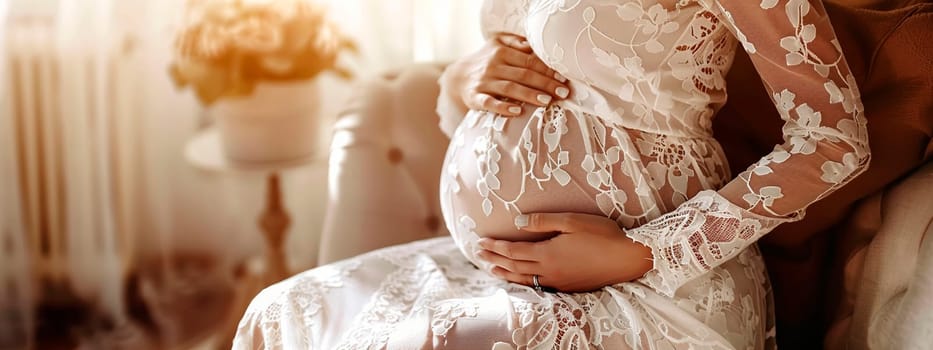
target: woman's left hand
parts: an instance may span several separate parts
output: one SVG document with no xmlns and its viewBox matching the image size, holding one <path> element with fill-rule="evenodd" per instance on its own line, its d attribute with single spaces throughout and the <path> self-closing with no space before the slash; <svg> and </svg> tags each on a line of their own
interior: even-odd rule
<svg viewBox="0 0 933 350">
<path fill-rule="evenodd" d="M 575 213 L 541 213 L 528 215 L 528 225 L 521 229 L 531 232 L 560 232 L 557 236 L 542 242 L 514 242 L 484 238 L 480 239 L 478 243 L 482 248 L 476 256 L 494 265 L 490 273 L 511 282 L 533 286 L 533 276 L 537 275 L 541 286 L 564 292 L 581 292 L 595 290 L 606 286 L 633 280 L 642 276 L 652 268 L 652 254 L 649 248 L 628 238 L 616 222 L 603 216 Z"/>
</svg>

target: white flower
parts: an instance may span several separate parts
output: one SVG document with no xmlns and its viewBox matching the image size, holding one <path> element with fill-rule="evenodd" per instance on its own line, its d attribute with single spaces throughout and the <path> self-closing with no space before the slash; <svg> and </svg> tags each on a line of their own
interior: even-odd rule
<svg viewBox="0 0 933 350">
<path fill-rule="evenodd" d="M 771 207 L 774 201 L 783 197 L 782 190 L 780 187 L 774 186 L 766 186 L 761 188 L 759 192 L 761 196 L 765 206 Z"/>
<path fill-rule="evenodd" d="M 821 117 L 821 113 L 815 111 L 806 103 L 805 103 L 798 106 L 795 110 L 798 116 L 798 120 L 797 123 L 809 128 L 820 128 L 822 120 Z"/>
<path fill-rule="evenodd" d="M 795 100 L 796 95 L 792 92 L 784 88 L 780 93 L 773 93 L 773 99 L 775 104 L 778 112 L 782 119 L 782 120 L 789 121 L 790 119 L 790 112 L 796 105 L 794 100 Z"/>
<path fill-rule="evenodd" d="M 597 47 L 593 47 L 592 51 L 597 62 L 605 67 L 610 68 L 616 68 L 621 66 L 621 61 L 619 57 L 615 53 L 611 53 L 601 49 Z"/>
<path fill-rule="evenodd" d="M 564 170 L 560 168 L 555 168 L 557 169 L 553 170 L 551 174 L 553 175 L 555 179 L 561 186 L 565 186 L 570 182 L 571 178 L 569 174 Z"/>
<path fill-rule="evenodd" d="M 790 142 L 792 146 L 791 153 L 798 154 L 811 154 L 816 151 L 817 145 L 820 141 L 824 139 L 824 135 L 820 130 L 824 128 L 820 125 L 822 121 L 820 112 L 815 112 L 807 103 L 798 106 L 795 110 L 798 116 L 797 122 L 785 124 L 784 133 L 790 136 Z"/>
<path fill-rule="evenodd" d="M 546 123 L 544 133 L 544 140 L 548 148 L 548 152 L 554 152 L 557 148 L 561 139 L 562 135 L 564 135 L 568 132 L 568 128 L 566 125 L 566 117 L 562 116 L 555 116 L 543 121 Z"/>
<path fill-rule="evenodd" d="M 829 95 L 829 102 L 832 104 L 843 102 L 845 99 L 841 90 L 834 81 L 831 80 L 824 83 L 824 88 Z"/>
<path fill-rule="evenodd" d="M 842 102 L 844 109 L 847 113 L 862 112 L 864 109 L 861 99 L 860 93 L 857 87 L 857 83 L 853 75 L 849 74 L 846 78 L 846 87 L 841 88 L 841 92 L 844 97 Z"/>
<path fill-rule="evenodd" d="M 770 9 L 776 6 L 778 2 L 777 0 L 762 0 L 760 6 L 760 8 L 765 9 Z"/>
<path fill-rule="evenodd" d="M 748 193 L 743 196 L 743 198 L 750 206 L 755 206 L 762 202 L 764 207 L 768 207 L 772 206 L 775 200 L 783 197 L 782 188 L 775 186 L 766 186 L 759 189 L 759 193 Z"/>
<path fill-rule="evenodd" d="M 645 75 L 645 71 L 642 65 L 641 57 L 637 56 L 631 56 L 633 57 L 628 57 L 623 60 L 623 65 L 630 75 L 634 77 L 643 78 Z"/>
<path fill-rule="evenodd" d="M 671 68 L 671 74 L 676 78 L 680 80 L 685 80 L 694 76 L 697 72 L 695 57 L 688 51 L 679 51 L 675 52 L 668 61 L 668 64 Z M 690 82 L 690 86 L 694 83 Z"/>
<path fill-rule="evenodd" d="M 617 7 L 616 12 L 619 17 L 624 21 L 633 21 L 637 19 L 641 18 L 644 13 L 644 9 L 638 4 L 634 2 L 627 2 L 622 5 Z"/>
<path fill-rule="evenodd" d="M 556 42 L 552 47 L 551 51 L 547 53 L 541 58 L 545 60 L 548 66 L 559 72 L 566 72 L 570 70 L 563 62 L 564 56 L 564 49 Z"/>
<path fill-rule="evenodd" d="M 801 42 L 799 37 L 793 36 L 788 36 L 780 39 L 780 46 L 789 52 L 785 55 L 785 65 L 792 66 L 798 65 L 804 62 L 806 58 L 803 52 L 803 45 Z"/>
<path fill-rule="evenodd" d="M 760 176 L 767 175 L 773 173 L 773 169 L 769 166 L 758 163 L 752 167 L 752 173 L 753 173 Z"/>
<path fill-rule="evenodd" d="M 782 163 L 786 161 L 786 160 L 790 158 L 791 154 L 786 151 L 779 146 L 775 146 L 775 149 L 769 154 L 765 157 L 769 162 L 778 163 Z"/>
<path fill-rule="evenodd" d="M 821 168 L 823 172 L 821 178 L 824 182 L 832 184 L 838 184 L 842 182 L 858 169 L 858 159 L 854 153 L 846 153 L 843 157 L 841 163 L 837 162 L 829 161 L 824 162 Z"/>
</svg>

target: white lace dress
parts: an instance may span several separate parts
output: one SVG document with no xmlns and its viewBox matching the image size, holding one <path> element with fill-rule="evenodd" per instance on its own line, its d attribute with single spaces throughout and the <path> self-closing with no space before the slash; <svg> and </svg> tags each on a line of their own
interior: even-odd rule
<svg viewBox="0 0 933 350">
<path fill-rule="evenodd" d="M 781 223 L 800 219 L 806 207 L 852 179 L 868 165 L 869 152 L 860 96 L 819 0 L 681 0 L 536 0 L 487 0 L 482 15 L 486 33 L 508 32 L 526 36 L 538 57 L 571 81 L 573 96 L 544 108 L 526 108 L 526 115 L 512 119 L 481 111 L 469 111 L 453 132 L 441 180 L 441 199 L 445 222 L 453 237 L 429 240 L 393 247 L 308 271 L 264 290 L 251 304 L 240 325 L 234 348 L 299 349 L 611 349 L 644 348 L 651 349 L 772 348 L 774 334 L 766 271 L 754 242 Z M 565 211 L 599 214 L 615 219 L 631 238 L 653 249 L 655 267 L 640 280 L 606 287 L 594 292 L 571 294 L 541 292 L 494 278 L 473 255 L 478 236 L 516 232 L 516 220 L 522 213 Z M 726 99 L 724 78 L 738 43 L 749 53 L 785 122 L 785 143 L 733 179 L 711 129 L 711 119 Z M 462 118 L 447 112 L 442 118 Z M 609 255 L 604 263 L 617 263 Z"/>
</svg>

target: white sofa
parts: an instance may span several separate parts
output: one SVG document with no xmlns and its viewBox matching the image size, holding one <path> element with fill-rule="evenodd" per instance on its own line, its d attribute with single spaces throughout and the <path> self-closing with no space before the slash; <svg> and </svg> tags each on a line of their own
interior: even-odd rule
<svg viewBox="0 0 933 350">
<path fill-rule="evenodd" d="M 443 67 L 432 65 L 422 65 L 361 84 L 356 95 L 336 121 L 331 147 L 329 171 L 329 201 L 322 234 L 319 262 L 323 264 L 386 246 L 448 234 L 441 216 L 439 197 L 440 170 L 449 139 L 439 129 L 435 109 L 439 88 L 436 82 Z"/>
</svg>

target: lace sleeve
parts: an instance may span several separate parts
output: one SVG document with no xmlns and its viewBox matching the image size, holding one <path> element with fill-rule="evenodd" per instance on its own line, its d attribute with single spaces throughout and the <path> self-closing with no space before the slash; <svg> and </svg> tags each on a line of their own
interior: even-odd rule
<svg viewBox="0 0 933 350">
<path fill-rule="evenodd" d="M 784 142 L 718 191 L 703 191 L 673 211 L 627 233 L 629 237 L 652 248 L 655 267 L 640 280 L 665 295 L 673 295 L 680 286 L 737 255 L 744 249 L 779 224 L 801 219 L 807 206 L 847 183 L 866 168 L 870 158 L 865 121 L 859 93 L 822 4 L 819 0 L 698 0 L 725 22 L 751 58 L 785 123 L 783 128 Z"/>
</svg>

